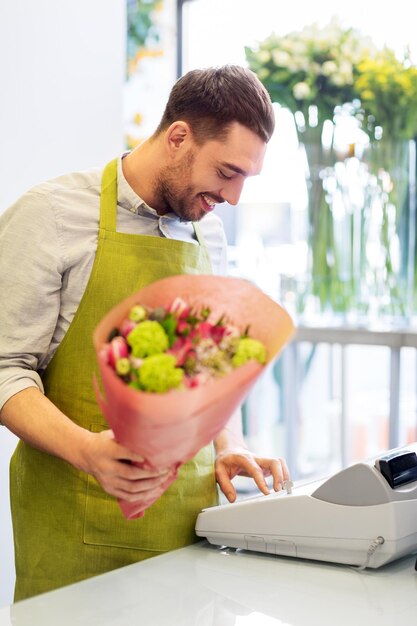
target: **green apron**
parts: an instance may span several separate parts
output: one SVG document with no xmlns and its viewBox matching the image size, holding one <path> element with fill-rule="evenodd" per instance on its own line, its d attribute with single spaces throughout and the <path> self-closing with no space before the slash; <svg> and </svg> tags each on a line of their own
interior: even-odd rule
<svg viewBox="0 0 417 626">
<path fill-rule="evenodd" d="M 20 441 L 12 458 L 10 472 L 11 506 L 14 532 L 16 575 L 15 601 L 100 574 L 195 542 L 194 523 L 199 510 L 217 503 L 217 491 L 213 466 L 213 445 L 208 445 L 180 469 L 178 478 L 158 501 L 147 510 L 143 518 L 128 521 L 123 516 L 115 498 L 106 494 L 95 479 L 60 459 L 39 451 Z M 98 406 L 92 384 L 93 373 L 98 371 L 92 340 L 93 330 L 105 313 L 120 301 L 151 282 L 170 275 L 211 273 L 211 262 L 197 223 L 194 227 L 199 245 L 158 237 L 120 233 L 116 231 L 117 203 L 117 163 L 115 159 L 105 169 L 102 182 L 99 231 L 97 252 L 88 284 L 68 331 L 43 375 L 43 382 L 46 396 L 78 425 L 95 432 L 108 428 Z"/>
</svg>

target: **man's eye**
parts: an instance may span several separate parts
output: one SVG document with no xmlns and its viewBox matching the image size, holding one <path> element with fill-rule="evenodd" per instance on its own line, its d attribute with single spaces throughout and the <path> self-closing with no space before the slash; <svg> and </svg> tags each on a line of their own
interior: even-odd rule
<svg viewBox="0 0 417 626">
<path fill-rule="evenodd" d="M 232 176 L 226 175 L 223 171 L 219 170 L 218 171 L 219 176 L 223 179 L 229 180 L 233 177 Z"/>
</svg>

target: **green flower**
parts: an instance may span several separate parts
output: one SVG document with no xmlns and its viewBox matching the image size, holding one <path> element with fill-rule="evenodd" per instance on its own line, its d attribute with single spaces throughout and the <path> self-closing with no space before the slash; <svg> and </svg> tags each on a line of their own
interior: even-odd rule
<svg viewBox="0 0 417 626">
<path fill-rule="evenodd" d="M 266 363 L 266 348 L 260 341 L 246 337 L 239 340 L 236 352 L 232 359 L 233 366 L 238 367 L 246 363 L 251 360 L 256 360 L 262 365 Z"/>
<path fill-rule="evenodd" d="M 143 306 L 139 305 L 135 305 L 130 311 L 129 315 L 129 319 L 136 322 L 140 322 L 146 319 L 147 315 L 147 311 L 146 310 Z"/>
<path fill-rule="evenodd" d="M 138 379 L 139 387 L 143 390 L 151 392 L 163 393 L 171 389 L 177 388 L 181 386 L 183 381 L 184 373 L 182 369 L 176 367 L 176 360 L 174 356 L 167 354 L 156 354 L 145 359 L 138 371 Z"/>
<path fill-rule="evenodd" d="M 117 373 L 121 376 L 125 376 L 129 373 L 131 368 L 130 366 L 130 362 L 128 358 L 121 358 L 116 361 L 116 363 L 115 368 Z"/>
<path fill-rule="evenodd" d="M 132 353 L 134 357 L 143 358 L 156 354 L 165 352 L 169 346 L 168 336 L 163 328 L 157 321 L 147 320 L 140 323 L 127 335 L 127 341 L 132 349 Z"/>
</svg>

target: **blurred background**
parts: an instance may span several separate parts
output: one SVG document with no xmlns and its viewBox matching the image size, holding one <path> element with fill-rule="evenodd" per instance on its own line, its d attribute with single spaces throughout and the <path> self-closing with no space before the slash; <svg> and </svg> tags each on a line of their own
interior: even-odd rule
<svg viewBox="0 0 417 626">
<path fill-rule="evenodd" d="M 247 182 L 238 207 L 218 207 L 229 241 L 229 274 L 250 279 L 289 310 L 297 326 L 296 337 L 277 362 L 268 368 L 243 408 L 244 429 L 250 447 L 261 454 L 287 457 L 294 478 L 306 480 L 325 475 L 355 461 L 416 440 L 416 233 L 415 138 L 417 134 L 417 53 L 409 5 L 400 0 L 389 13 L 375 0 L 335 4 L 325 0 L 292 4 L 271 0 L 98 0 L 36 0 L 5 0 L 0 6 L 0 32 L 2 91 L 0 102 L 0 212 L 31 186 L 55 175 L 103 164 L 125 149 L 133 148 L 155 130 L 174 80 L 190 69 L 234 62 L 252 68 L 269 89 L 276 113 L 276 129 L 269 146 L 262 175 Z M 2 427 L 0 431 L 0 606 L 11 602 L 14 581 L 12 539 L 8 495 L 8 463 L 17 440 Z M 243 479 L 238 486 L 244 493 L 250 486 Z"/>
</svg>

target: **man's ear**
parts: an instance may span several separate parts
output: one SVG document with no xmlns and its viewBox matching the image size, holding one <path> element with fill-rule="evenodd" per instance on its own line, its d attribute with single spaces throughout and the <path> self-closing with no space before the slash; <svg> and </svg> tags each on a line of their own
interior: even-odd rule
<svg viewBox="0 0 417 626">
<path fill-rule="evenodd" d="M 184 147 L 188 146 L 192 136 L 192 132 L 190 127 L 188 123 L 183 121 L 176 121 L 170 125 L 166 132 L 166 141 L 168 149 L 171 153 L 175 153 L 179 151 L 183 152 Z"/>
</svg>

